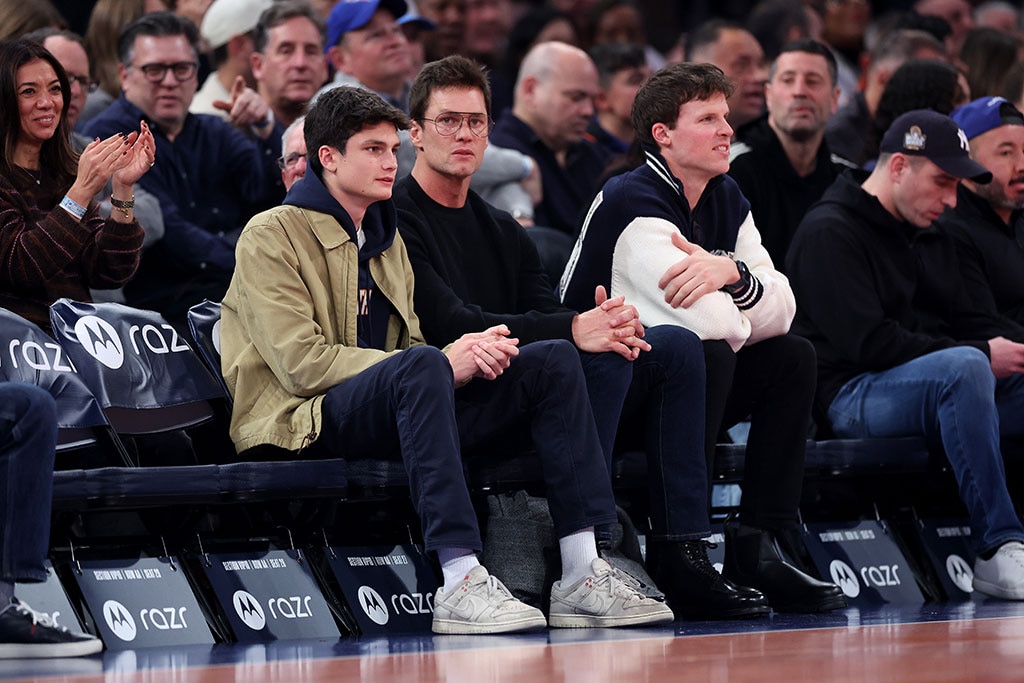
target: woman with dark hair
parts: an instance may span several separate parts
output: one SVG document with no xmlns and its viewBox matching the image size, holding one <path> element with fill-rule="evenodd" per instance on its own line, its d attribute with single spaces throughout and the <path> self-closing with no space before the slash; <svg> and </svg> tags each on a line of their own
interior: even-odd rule
<svg viewBox="0 0 1024 683">
<path fill-rule="evenodd" d="M 879 145 L 885 132 L 896 118 L 905 112 L 917 109 L 930 109 L 945 115 L 949 114 L 957 107 L 971 100 L 971 91 L 963 74 L 949 63 L 933 59 L 914 59 L 906 62 L 895 71 L 885 86 L 877 107 L 871 131 L 866 138 L 861 158 L 855 160 L 858 164 L 872 165 L 878 154 Z"/>
<path fill-rule="evenodd" d="M 960 50 L 959 56 L 967 70 L 967 78 L 973 98 L 1001 95 L 1006 77 L 1011 68 L 1024 57 L 1024 41 L 1017 35 L 1010 35 L 994 28 L 980 27 L 971 30 L 967 35 Z"/>
<path fill-rule="evenodd" d="M 0 139 L 3 145 L 0 172 L 0 304 L 49 330 L 48 306 L 60 296 L 89 301 L 89 288 L 108 289 L 122 286 L 136 271 L 144 233 L 133 215 L 134 199 L 131 188 L 154 163 L 155 143 L 147 125 L 142 121 L 140 130 L 91 142 L 78 157 L 70 147 L 67 114 L 71 91 L 66 74 L 57 59 L 41 45 L 21 40 L 0 42 Z M 112 179 L 111 217 L 103 220 L 93 197 Z"/>
</svg>

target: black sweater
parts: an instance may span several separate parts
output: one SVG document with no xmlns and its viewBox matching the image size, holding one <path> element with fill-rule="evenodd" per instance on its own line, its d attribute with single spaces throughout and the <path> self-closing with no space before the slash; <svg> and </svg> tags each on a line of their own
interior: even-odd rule
<svg viewBox="0 0 1024 683">
<path fill-rule="evenodd" d="M 792 331 L 811 340 L 816 349 L 819 363 L 818 408 L 826 410 L 843 384 L 863 372 L 886 370 L 931 352 L 959 345 L 971 345 L 988 354 L 987 340 L 999 334 L 993 320 L 972 311 L 960 279 L 954 246 L 948 237 L 934 229 L 919 229 L 894 217 L 849 174 L 841 176 L 804 218 L 792 242 L 787 261 L 790 280 L 796 296 L 797 312 Z"/>
<path fill-rule="evenodd" d="M 974 308 L 998 319 L 1004 337 L 1024 343 L 1024 212 L 1014 211 L 1008 226 L 994 211 L 988 201 L 961 185 L 958 189 L 957 206 L 952 210 L 946 211 L 936 223 L 937 227 L 951 236 L 957 246 L 961 273 L 968 296 Z"/>
<path fill-rule="evenodd" d="M 396 184 L 393 198 L 399 211 L 399 230 L 406 244 L 415 277 L 414 305 L 426 342 L 436 346 L 444 346 L 466 333 L 475 332 L 503 323 L 522 344 L 547 339 L 572 339 L 571 323 L 575 313 L 560 304 L 541 264 L 536 248 L 524 229 L 507 213 L 490 206 L 471 190 L 466 204 L 461 210 L 444 207 L 428 197 L 411 175 Z"/>
</svg>

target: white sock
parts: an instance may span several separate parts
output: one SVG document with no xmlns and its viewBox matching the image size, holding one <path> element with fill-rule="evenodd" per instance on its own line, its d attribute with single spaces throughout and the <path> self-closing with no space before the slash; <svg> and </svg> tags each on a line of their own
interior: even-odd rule
<svg viewBox="0 0 1024 683">
<path fill-rule="evenodd" d="M 475 567 L 479 565 L 478 559 L 474 552 L 468 549 L 460 548 L 442 548 L 437 551 L 439 561 L 441 565 L 444 581 L 443 590 L 447 593 L 464 580 L 469 572 Z"/>
<path fill-rule="evenodd" d="M 598 556 L 594 531 L 593 527 L 588 527 L 559 539 L 562 568 L 562 585 L 571 585 L 581 579 L 590 575 L 592 571 L 591 564 Z"/>
</svg>

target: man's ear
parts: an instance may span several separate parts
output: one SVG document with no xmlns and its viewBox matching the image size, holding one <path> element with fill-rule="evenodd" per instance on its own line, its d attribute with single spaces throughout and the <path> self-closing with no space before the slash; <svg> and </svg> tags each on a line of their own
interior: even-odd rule
<svg viewBox="0 0 1024 683">
<path fill-rule="evenodd" d="M 599 113 L 607 110 L 608 102 L 607 92 L 605 90 L 599 89 L 594 96 L 593 101 L 594 110 Z"/>
<path fill-rule="evenodd" d="M 326 54 L 326 57 L 328 61 L 334 68 L 337 71 L 345 72 L 346 54 L 344 50 L 338 44 L 329 48 Z"/>
<path fill-rule="evenodd" d="M 412 145 L 418 150 L 422 148 L 421 144 L 423 129 L 419 120 L 411 120 L 409 130 L 409 135 Z"/>
<path fill-rule="evenodd" d="M 250 60 L 253 76 L 258 81 L 261 77 L 262 69 L 264 61 L 264 56 L 262 53 L 254 51 L 250 56 Z"/>
<path fill-rule="evenodd" d="M 668 133 L 669 129 L 667 125 L 659 121 L 652 126 L 651 133 L 654 141 L 660 145 L 668 146 L 671 142 Z"/>
<path fill-rule="evenodd" d="M 337 149 L 328 145 L 322 145 L 317 151 L 318 159 L 325 172 L 332 172 L 336 171 L 342 155 Z"/>
<path fill-rule="evenodd" d="M 118 74 L 121 85 L 122 83 L 121 90 L 123 91 L 127 76 L 127 69 L 125 65 L 119 62 L 118 67 Z"/>
</svg>

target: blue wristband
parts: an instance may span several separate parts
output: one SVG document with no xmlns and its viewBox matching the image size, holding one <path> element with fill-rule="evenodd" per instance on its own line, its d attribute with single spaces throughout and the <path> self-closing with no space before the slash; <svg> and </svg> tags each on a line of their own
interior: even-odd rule
<svg viewBox="0 0 1024 683">
<path fill-rule="evenodd" d="M 67 196 L 65 196 L 60 203 L 60 207 L 65 210 L 79 221 L 83 219 L 86 213 L 87 209 Z"/>
</svg>

